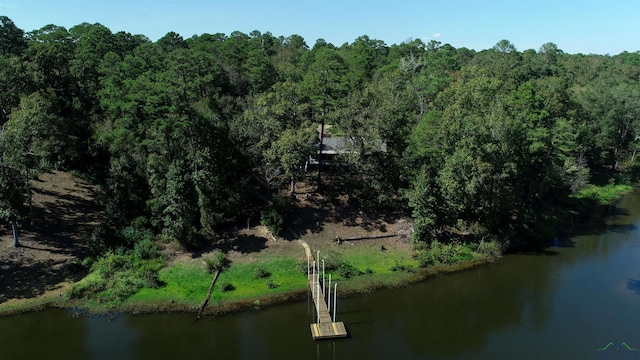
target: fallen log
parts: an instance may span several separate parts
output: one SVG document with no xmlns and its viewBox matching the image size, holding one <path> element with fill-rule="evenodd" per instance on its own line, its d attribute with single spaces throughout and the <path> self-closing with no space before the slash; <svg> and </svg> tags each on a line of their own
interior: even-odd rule
<svg viewBox="0 0 640 360">
<path fill-rule="evenodd" d="M 397 236 L 397 234 L 386 234 L 384 235 L 367 236 L 361 237 L 351 237 L 345 238 L 337 237 L 336 236 L 335 241 L 339 243 L 343 241 L 367 240 L 379 239 L 384 238 L 388 238 Z"/>
<path fill-rule="evenodd" d="M 208 304 L 210 300 L 211 295 L 215 282 L 216 282 L 220 272 L 219 268 L 215 273 L 212 281 L 208 290 L 207 296 L 206 297 L 198 312 L 197 316 L 197 320 L 201 318 L 204 312 L 204 311 Z"/>
</svg>

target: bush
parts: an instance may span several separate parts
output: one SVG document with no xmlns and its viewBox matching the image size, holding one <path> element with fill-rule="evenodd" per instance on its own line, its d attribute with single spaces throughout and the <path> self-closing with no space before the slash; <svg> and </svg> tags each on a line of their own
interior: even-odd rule
<svg viewBox="0 0 640 360">
<path fill-rule="evenodd" d="M 341 254 L 334 250 L 330 250 L 327 254 L 323 259 L 324 261 L 325 259 L 325 271 L 333 271 L 339 268 L 342 263 Z M 322 261 L 320 264 L 320 269 L 322 265 Z"/>
<path fill-rule="evenodd" d="M 268 280 L 267 284 L 267 288 L 270 289 L 274 289 L 278 287 L 280 285 L 276 284 L 273 280 Z"/>
<path fill-rule="evenodd" d="M 123 245 L 129 248 L 134 248 L 136 244 L 146 241 L 151 242 L 153 241 L 153 237 L 152 233 L 148 230 L 143 228 L 137 228 L 132 226 L 128 226 L 121 230 L 120 233 L 121 238 L 123 241 Z"/>
<path fill-rule="evenodd" d="M 136 243 L 134 247 L 134 254 L 136 258 L 141 259 L 152 259 L 158 257 L 159 253 L 157 248 L 152 238 L 144 238 L 144 239 Z"/>
<path fill-rule="evenodd" d="M 156 288 L 162 285 L 158 277 L 158 271 L 163 267 L 163 260 L 157 257 L 150 259 L 142 259 L 132 251 L 121 247 L 113 251 L 109 251 L 92 264 L 91 272 L 86 278 L 74 285 L 70 292 L 71 298 L 79 298 L 92 299 L 102 303 L 116 304 L 123 301 L 143 288 Z"/>
<path fill-rule="evenodd" d="M 295 205 L 293 197 L 274 196 L 269 207 L 261 212 L 261 217 L 260 221 L 261 225 L 268 227 L 273 234 L 277 236 L 281 235 L 284 229 L 284 220 L 289 213 L 293 210 Z"/>
<path fill-rule="evenodd" d="M 406 265 L 402 264 L 396 260 L 392 266 L 389 267 L 390 271 L 397 272 L 404 272 L 404 271 L 408 272 L 412 271 L 411 267 Z"/>
<path fill-rule="evenodd" d="M 224 283 L 222 287 L 222 291 L 224 292 L 228 292 L 233 291 L 236 289 L 234 285 L 230 283 Z"/>
<path fill-rule="evenodd" d="M 261 225 L 266 226 L 276 236 L 280 235 L 283 230 L 284 226 L 284 222 L 283 218 L 274 207 L 270 207 L 261 212 L 261 217 L 260 221 Z"/>
<path fill-rule="evenodd" d="M 228 261 L 224 253 L 220 252 L 216 252 L 213 256 L 203 259 L 205 270 L 209 273 L 213 273 L 222 270 L 228 266 Z"/>
<path fill-rule="evenodd" d="M 362 272 L 351 265 L 346 263 L 342 263 L 338 268 L 338 274 L 342 277 L 346 279 L 348 279 L 363 274 Z"/>
<path fill-rule="evenodd" d="M 484 256 L 491 257 L 499 257 L 502 253 L 501 245 L 495 240 L 491 240 L 493 241 L 484 241 L 479 244 L 478 249 L 478 253 L 479 253 Z"/>
<path fill-rule="evenodd" d="M 470 261 L 477 257 L 477 256 L 468 245 L 457 243 L 442 243 L 434 240 L 430 245 L 425 245 L 417 246 L 417 252 L 416 256 L 419 262 L 421 267 L 425 267 L 437 265 L 449 265 L 464 261 Z"/>
<path fill-rule="evenodd" d="M 254 272 L 254 278 L 257 279 L 265 278 L 270 276 L 271 274 L 262 268 L 256 268 Z"/>
<path fill-rule="evenodd" d="M 298 264 L 298 268 L 301 274 L 303 274 L 306 276 L 309 270 L 308 266 L 310 267 L 306 260 L 302 262 L 299 262 Z"/>
<path fill-rule="evenodd" d="M 575 194 L 571 195 L 571 197 L 584 201 L 594 202 L 603 205 L 609 205 L 620 199 L 623 195 L 631 191 L 634 187 L 627 185 L 621 185 L 609 184 L 602 186 L 590 185 Z"/>
</svg>

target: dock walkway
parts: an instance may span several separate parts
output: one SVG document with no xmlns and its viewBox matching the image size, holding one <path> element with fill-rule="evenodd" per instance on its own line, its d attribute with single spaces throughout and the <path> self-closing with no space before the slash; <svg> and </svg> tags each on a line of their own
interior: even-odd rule
<svg viewBox="0 0 640 360">
<path fill-rule="evenodd" d="M 324 290 L 320 281 L 320 276 L 317 266 L 310 266 L 308 276 L 310 288 L 317 313 L 317 322 L 310 325 L 312 336 L 314 340 L 336 338 L 343 338 L 348 336 L 345 326 L 343 322 L 335 322 L 331 315 L 324 297 Z M 304 247 L 311 264 L 320 262 L 315 262 L 308 246 L 305 242 L 301 241 Z"/>
</svg>

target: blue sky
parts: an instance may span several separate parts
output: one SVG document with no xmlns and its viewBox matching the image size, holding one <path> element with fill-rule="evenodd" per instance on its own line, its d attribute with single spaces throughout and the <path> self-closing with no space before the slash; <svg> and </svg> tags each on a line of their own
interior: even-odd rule
<svg viewBox="0 0 640 360">
<path fill-rule="evenodd" d="M 10 17 L 17 26 L 26 31 L 38 29 L 50 23 L 68 28 L 83 22 L 102 23 L 114 32 L 121 31 L 145 35 L 154 41 L 173 30 L 186 38 L 204 33 L 230 33 L 237 30 L 246 33 L 257 30 L 278 36 L 301 35 L 311 47 L 319 37 L 337 46 L 363 35 L 383 41 L 388 45 L 400 43 L 410 39 L 437 40 L 454 46 L 481 50 L 490 48 L 503 38 L 511 41 L 519 51 L 538 48 L 546 42 L 552 42 L 567 53 L 617 54 L 623 51 L 640 51 L 640 0 L 377 0 L 116 0 L 0 0 L 0 14 Z"/>
</svg>

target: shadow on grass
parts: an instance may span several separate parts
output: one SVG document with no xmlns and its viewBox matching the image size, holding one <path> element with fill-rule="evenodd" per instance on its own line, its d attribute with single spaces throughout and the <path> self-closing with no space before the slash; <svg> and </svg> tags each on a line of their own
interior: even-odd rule
<svg viewBox="0 0 640 360">
<path fill-rule="evenodd" d="M 200 258 L 205 253 L 213 251 L 219 251 L 226 254 L 232 251 L 235 251 L 245 255 L 259 252 L 267 248 L 266 244 L 268 240 L 265 238 L 253 235 L 239 235 L 232 238 L 225 238 L 221 239 L 217 242 L 212 244 L 201 250 L 191 253 L 191 258 Z"/>
<path fill-rule="evenodd" d="M 66 174 L 60 173 L 46 182 L 39 178 L 33 182 L 34 207 L 33 212 L 35 224 L 31 225 L 28 220 L 21 226 L 20 239 L 21 246 L 17 248 L 8 247 L 10 234 L 2 234 L 0 254 L 0 303 L 12 299 L 29 298 L 41 295 L 48 291 L 57 289 L 67 282 L 75 282 L 86 276 L 89 270 L 79 264 L 87 252 L 86 242 L 99 220 L 101 208 L 95 198 L 95 190 L 81 181 Z"/>
<path fill-rule="evenodd" d="M 0 304 L 11 299 L 20 299 L 36 297 L 46 292 L 60 288 L 61 284 L 69 281 L 74 282 L 78 281 L 88 274 L 88 269 L 77 264 L 71 263 L 66 260 L 49 260 L 37 262 L 21 262 L 19 258 L 15 260 L 4 260 L 0 261 Z"/>
</svg>

